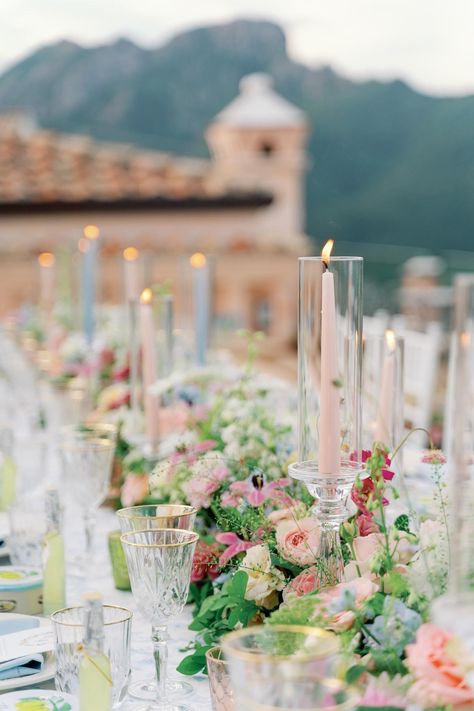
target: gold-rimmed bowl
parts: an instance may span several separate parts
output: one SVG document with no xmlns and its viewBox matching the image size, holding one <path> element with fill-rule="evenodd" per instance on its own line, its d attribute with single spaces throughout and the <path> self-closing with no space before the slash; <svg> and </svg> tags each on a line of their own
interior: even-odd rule
<svg viewBox="0 0 474 711">
<path fill-rule="evenodd" d="M 235 711 L 232 687 L 228 663 L 224 657 L 221 646 L 217 646 L 210 649 L 206 652 L 206 658 L 212 707 L 213 711 Z"/>
<path fill-rule="evenodd" d="M 308 625 L 275 625 L 267 624 L 247 628 L 230 633 L 222 639 L 222 648 L 228 665 L 234 697 L 235 707 L 242 711 L 313 711 L 317 709 L 331 709 L 335 711 L 348 711 L 354 706 L 355 694 L 337 677 L 340 670 L 339 640 L 333 633 Z"/>
</svg>

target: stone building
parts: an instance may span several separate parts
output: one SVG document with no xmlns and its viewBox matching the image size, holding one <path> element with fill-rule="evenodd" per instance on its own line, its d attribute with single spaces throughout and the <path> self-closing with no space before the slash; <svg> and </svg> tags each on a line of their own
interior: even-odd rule
<svg viewBox="0 0 474 711">
<path fill-rule="evenodd" d="M 101 266 L 99 287 L 103 300 L 119 302 L 123 299 L 123 248 L 134 245 L 140 252 L 143 285 L 168 279 L 176 293 L 178 314 L 183 308 L 181 294 L 186 293 L 189 270 L 184 266 L 192 253 L 200 251 L 212 257 L 215 268 L 215 311 L 219 320 L 233 326 L 267 330 L 270 343 L 293 344 L 296 330 L 297 257 L 308 252 L 308 242 L 303 232 L 305 148 L 308 129 L 303 112 L 275 92 L 267 75 L 252 75 L 242 79 L 240 94 L 214 118 L 206 133 L 211 156 L 208 161 L 180 157 L 121 144 L 98 142 L 86 136 L 67 135 L 37 128 L 25 115 L 0 115 L 0 306 L 3 313 L 25 300 L 36 301 L 38 290 L 38 269 L 36 257 L 42 251 L 68 250 L 76 267 L 70 273 L 79 282 L 81 256 L 77 246 L 86 225 L 97 225 L 100 231 Z"/>
</svg>

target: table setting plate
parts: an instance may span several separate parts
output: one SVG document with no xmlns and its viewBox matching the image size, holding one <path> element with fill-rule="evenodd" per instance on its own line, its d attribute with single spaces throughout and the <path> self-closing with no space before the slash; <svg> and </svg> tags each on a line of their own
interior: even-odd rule
<svg viewBox="0 0 474 711">
<path fill-rule="evenodd" d="M 41 708 L 45 711 L 79 711 L 79 703 L 77 699 L 69 694 L 56 691 L 37 689 L 30 689 L 17 692 L 13 692 L 0 696 L 0 711 L 30 711 L 30 709 L 39 707 L 39 703 L 42 702 Z"/>
<path fill-rule="evenodd" d="M 49 652 L 44 654 L 44 668 L 38 673 L 27 676 L 5 680 L 0 680 L 0 686 L 1 702 L 6 698 L 2 695 L 7 691 L 11 691 L 15 689 L 19 689 L 30 686 L 41 684 L 53 678 L 56 670 L 55 657 L 53 652 Z M 0 623 L 6 620 L 19 619 L 24 619 L 30 616 L 15 613 L 0 613 Z M 45 618 L 31 616 L 40 621 L 38 626 L 42 627 L 49 626 L 50 622 L 49 619 Z M 0 711 L 4 710 L 0 702 Z M 12 710 L 15 707 L 11 706 Z M 4 708 L 10 708 L 9 706 Z"/>
</svg>

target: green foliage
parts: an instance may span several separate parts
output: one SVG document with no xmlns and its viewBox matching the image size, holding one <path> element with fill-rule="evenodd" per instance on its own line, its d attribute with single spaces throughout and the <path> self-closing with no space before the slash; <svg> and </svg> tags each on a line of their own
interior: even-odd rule
<svg viewBox="0 0 474 711">
<path fill-rule="evenodd" d="M 197 641 L 193 645 L 193 653 L 183 659 L 177 670 L 184 674 L 195 674 L 205 669 L 205 654 L 208 649 L 218 643 L 221 636 L 234 629 L 237 625 L 248 626 L 259 610 L 257 606 L 253 601 L 244 600 L 248 579 L 246 571 L 238 571 L 225 582 L 221 590 L 207 597 L 202 601 L 199 610 L 189 628 L 198 633 Z"/>
<path fill-rule="evenodd" d="M 351 685 L 356 683 L 359 679 L 367 670 L 365 666 L 361 665 L 354 665 L 348 669 L 345 676 L 346 678 L 346 682 Z"/>
<path fill-rule="evenodd" d="M 402 514 L 397 517 L 394 523 L 394 525 L 397 530 L 409 533 L 410 532 L 409 523 L 409 519 L 407 515 L 406 514 Z"/>
</svg>

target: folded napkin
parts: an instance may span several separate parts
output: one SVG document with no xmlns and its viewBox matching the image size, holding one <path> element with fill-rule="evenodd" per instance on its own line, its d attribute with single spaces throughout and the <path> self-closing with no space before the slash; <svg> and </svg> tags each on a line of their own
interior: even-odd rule
<svg viewBox="0 0 474 711">
<path fill-rule="evenodd" d="M 0 681 L 32 675 L 42 671 L 44 664 L 44 658 L 42 654 L 28 655 L 1 663 L 0 664 Z M 0 621 L 0 635 L 10 634 L 35 628 L 39 626 L 39 619 L 33 618 L 11 619 L 7 619 Z"/>
</svg>

